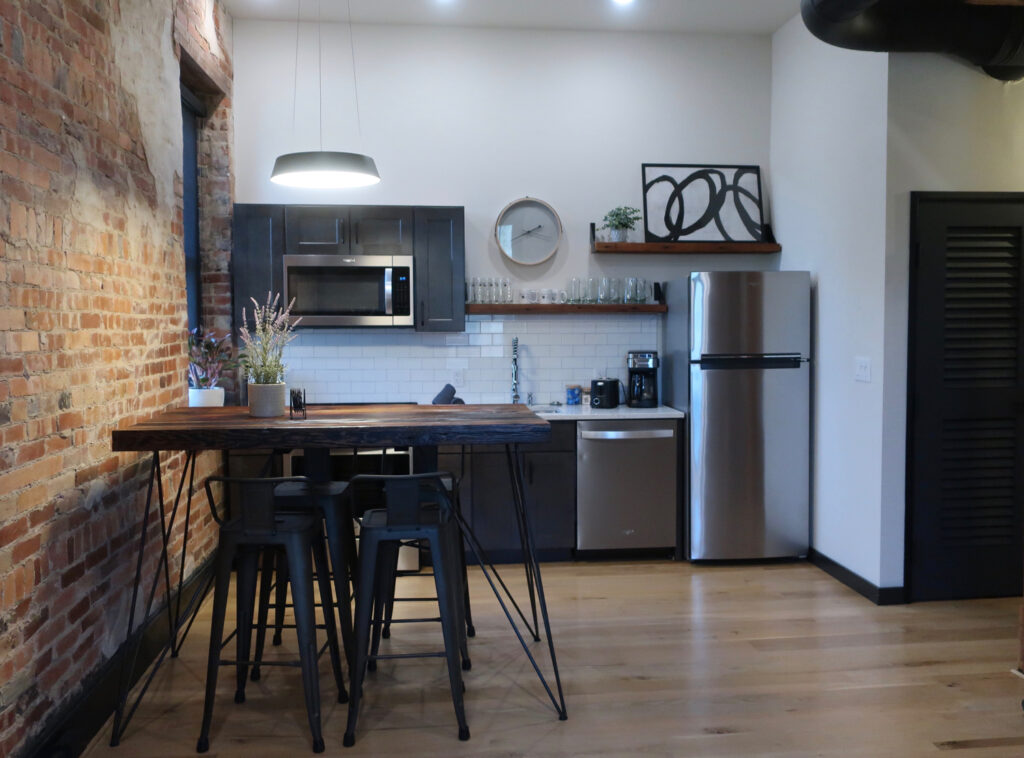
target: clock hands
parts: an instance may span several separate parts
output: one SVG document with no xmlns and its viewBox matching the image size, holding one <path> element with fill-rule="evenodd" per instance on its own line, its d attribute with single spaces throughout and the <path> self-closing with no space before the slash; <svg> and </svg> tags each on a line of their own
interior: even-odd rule
<svg viewBox="0 0 1024 758">
<path fill-rule="evenodd" d="M 515 240 L 521 237 L 532 233 L 543 228 L 543 224 L 538 224 L 538 225 L 530 229 L 525 230 L 522 232 L 512 237 L 511 240 Z"/>
</svg>

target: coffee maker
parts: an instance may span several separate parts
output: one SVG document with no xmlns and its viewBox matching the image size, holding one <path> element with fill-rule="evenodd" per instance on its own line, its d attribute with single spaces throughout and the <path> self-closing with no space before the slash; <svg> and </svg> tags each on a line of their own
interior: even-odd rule
<svg viewBox="0 0 1024 758">
<path fill-rule="evenodd" d="M 656 351 L 630 351 L 627 355 L 628 381 L 627 403 L 629 407 L 649 408 L 658 407 L 657 371 L 660 362 Z"/>
</svg>

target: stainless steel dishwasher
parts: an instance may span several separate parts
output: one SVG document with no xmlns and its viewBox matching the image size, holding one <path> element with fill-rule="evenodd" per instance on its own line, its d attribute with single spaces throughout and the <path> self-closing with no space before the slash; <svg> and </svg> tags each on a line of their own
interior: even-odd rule
<svg viewBox="0 0 1024 758">
<path fill-rule="evenodd" d="M 677 516 L 680 508 L 679 477 L 678 425 L 676 420 L 610 420 L 606 421 L 579 421 L 577 428 L 577 551 L 646 548 L 669 548 L 676 546 Z"/>
</svg>

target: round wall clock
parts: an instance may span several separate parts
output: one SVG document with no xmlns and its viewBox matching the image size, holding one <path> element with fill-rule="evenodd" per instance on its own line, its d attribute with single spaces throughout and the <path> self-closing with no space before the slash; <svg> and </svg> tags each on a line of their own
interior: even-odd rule
<svg viewBox="0 0 1024 758">
<path fill-rule="evenodd" d="M 536 198 L 524 197 L 511 202 L 498 214 L 494 235 L 499 248 L 506 257 L 519 264 L 534 265 L 544 262 L 553 256 L 561 241 L 563 233 L 561 221 L 553 207 L 547 203 Z"/>
</svg>

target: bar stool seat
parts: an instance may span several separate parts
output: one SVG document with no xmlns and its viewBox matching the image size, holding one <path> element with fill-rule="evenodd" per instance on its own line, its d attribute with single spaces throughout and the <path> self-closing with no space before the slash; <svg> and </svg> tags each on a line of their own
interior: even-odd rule
<svg viewBox="0 0 1024 758">
<path fill-rule="evenodd" d="M 312 497 L 311 482 L 302 478 L 261 478 L 257 479 L 209 477 L 205 486 L 211 513 L 220 526 L 203 717 L 197 752 L 203 753 L 209 749 L 209 738 L 219 665 L 236 665 L 236 703 L 244 703 L 248 668 L 257 572 L 260 553 L 266 548 L 282 548 L 288 567 L 288 576 L 292 591 L 306 709 L 313 740 L 313 752 L 325 750 L 321 727 L 320 698 L 313 586 L 313 567 L 315 563 L 321 597 L 328 608 L 332 597 L 321 519 L 314 513 L 278 513 L 273 487 L 285 482 L 299 483 L 306 487 L 307 497 Z M 235 661 L 220 661 L 232 564 L 237 559 L 238 577 L 236 596 L 237 650 Z M 334 613 L 324 613 L 324 622 L 339 702 L 347 701 L 341 668 L 339 647 Z M 237 488 L 241 505 L 239 516 L 229 521 L 219 518 L 211 486 L 213 482 Z"/>
</svg>

